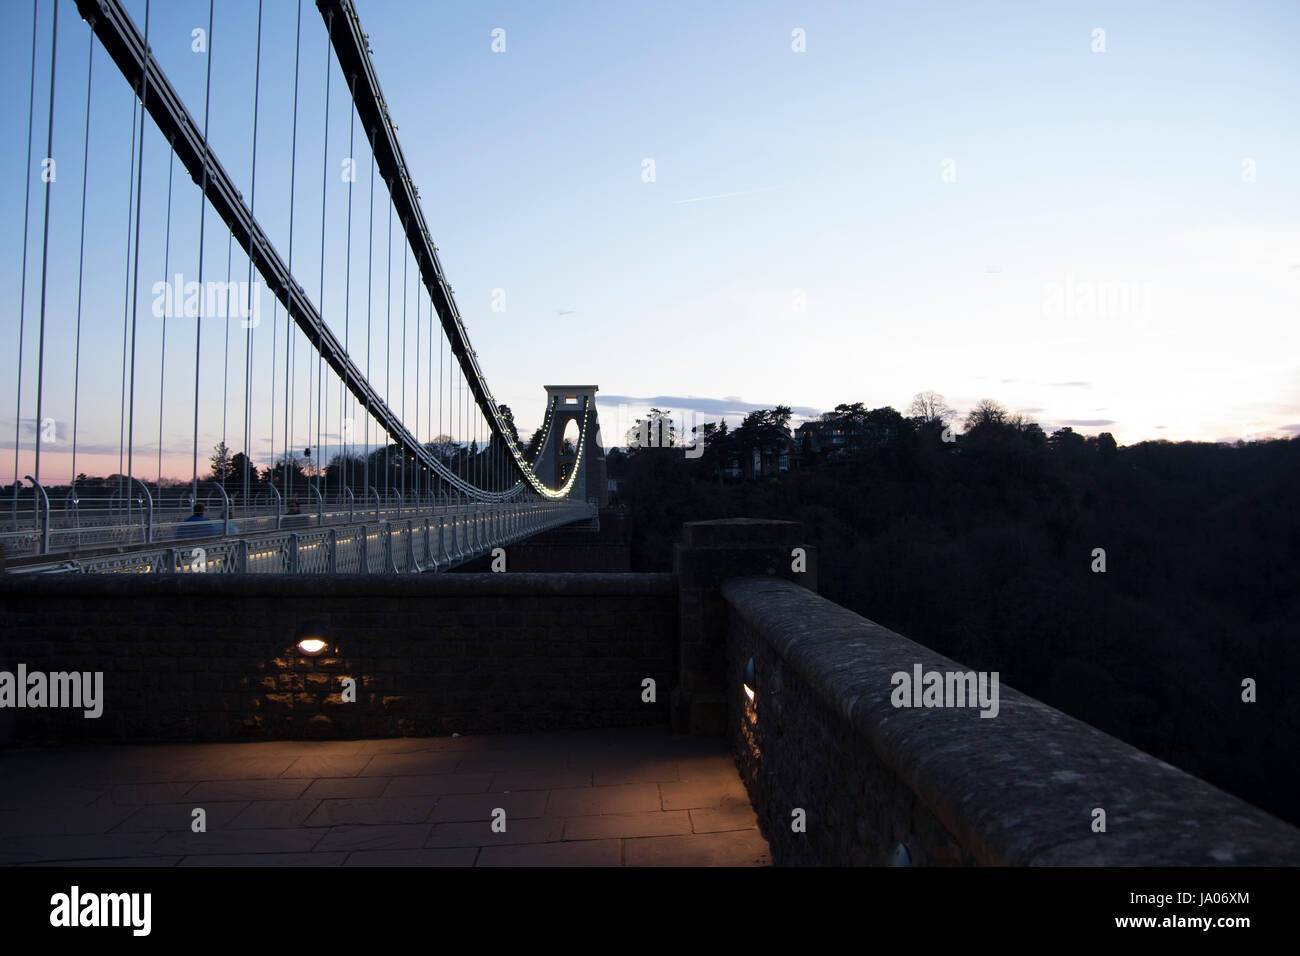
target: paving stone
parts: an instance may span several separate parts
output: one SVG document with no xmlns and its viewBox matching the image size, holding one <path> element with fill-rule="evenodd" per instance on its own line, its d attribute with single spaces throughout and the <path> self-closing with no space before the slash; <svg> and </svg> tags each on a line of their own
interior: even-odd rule
<svg viewBox="0 0 1300 956">
<path fill-rule="evenodd" d="M 201 803 L 187 802 L 168 804 L 150 804 L 135 808 L 128 807 L 129 815 L 115 828 L 115 832 L 141 832 L 148 831 L 191 832 L 194 820 L 193 809 L 202 808 L 207 816 L 205 822 L 208 830 L 224 828 L 229 825 L 248 804 L 243 801 L 230 802 L 209 802 Z"/>
<path fill-rule="evenodd" d="M 205 756 L 220 759 L 242 759 L 275 757 L 308 754 L 328 756 L 356 753 L 360 742 L 354 741 L 271 740 L 267 741 L 215 742 L 200 745 Z M 158 756 L 187 756 L 193 745 L 177 744 L 163 744 L 134 748 L 135 753 L 154 759 Z"/>
<path fill-rule="evenodd" d="M 240 780 L 199 782 L 183 796 L 188 801 L 208 801 L 219 801 L 295 799 L 301 796 L 309 785 L 309 781 L 297 779 Z"/>
<path fill-rule="evenodd" d="M 454 752 L 435 751 L 412 753 L 386 754 L 375 754 L 359 773 L 368 776 L 388 776 L 432 774 L 455 771 L 462 756 Z"/>
<path fill-rule="evenodd" d="M 450 867 L 470 867 L 474 865 L 478 854 L 477 848 L 439 848 L 354 851 L 349 856 L 344 866 L 376 866 L 409 867 L 443 866 Z"/>
<path fill-rule="evenodd" d="M 672 736 L 659 727 L 531 734 L 346 741 L 307 741 L 68 748 L 4 754 L 0 768 L 0 864 L 112 866 L 511 865 L 735 865 L 767 862 L 765 845 L 724 741 Z M 207 833 L 195 834 L 190 829 L 194 807 L 207 811 Z M 491 814 L 497 806 L 506 809 L 506 833 L 492 833 Z"/>
<path fill-rule="evenodd" d="M 188 856 L 181 859 L 179 865 L 185 867 L 259 867 L 276 866 L 299 867 L 337 867 L 343 865 L 348 855 L 345 851 L 330 852 L 217 854 Z"/>
<path fill-rule="evenodd" d="M 696 808 L 689 811 L 694 833 L 700 833 L 754 828 L 758 826 L 757 815 L 747 798 L 730 796 L 725 797 L 718 808 Z"/>
<path fill-rule="evenodd" d="M 183 858 L 178 856 L 159 856 L 157 857 L 143 857 L 108 859 L 88 860 L 48 861 L 17 864 L 22 867 L 63 867 L 86 868 L 166 868 L 178 865 Z"/>
<path fill-rule="evenodd" d="M 664 810 L 674 810 L 704 808 L 720 809 L 726 799 L 735 797 L 746 798 L 744 787 L 737 774 L 733 771 L 730 777 L 718 777 L 714 779 L 661 784 Z"/>
<path fill-rule="evenodd" d="M 638 783 L 622 785 L 551 791 L 551 799 L 546 811 L 548 815 L 568 817 L 608 813 L 628 813 L 661 809 L 659 785 L 652 783 Z"/>
<path fill-rule="evenodd" d="M 486 773 L 458 773 L 394 777 L 383 792 L 385 797 L 428 795 L 481 793 L 488 791 L 492 775 Z"/>
<path fill-rule="evenodd" d="M 548 791 L 528 791 L 508 794 L 453 794 L 439 797 L 430 820 L 435 823 L 469 821 L 490 821 L 494 810 L 500 808 L 506 810 L 506 823 L 522 818 L 541 817 L 546 810 Z"/>
<path fill-rule="evenodd" d="M 729 751 L 717 754 L 695 755 L 682 755 L 676 758 L 680 781 L 691 782 L 739 778 L 739 772 Z"/>
<path fill-rule="evenodd" d="M 37 777 L 25 777 L 22 770 L 0 765 L 0 778 L 3 782 L 0 792 L 0 810 L 19 810 L 46 809 L 57 806 L 69 808 L 84 807 L 113 802 L 107 798 L 112 790 L 108 786 L 86 787 L 68 783 L 58 777 L 51 778 L 44 775 Z M 178 786 L 183 789 L 189 785 L 183 783 L 162 786 Z"/>
<path fill-rule="evenodd" d="M 530 866 L 592 866 L 615 867 L 621 865 L 620 840 L 610 839 L 576 842 L 527 844 L 507 846 L 489 846 L 481 848 L 476 865 L 481 867 L 494 866 L 525 867 Z"/>
<path fill-rule="evenodd" d="M 492 792 L 507 792 L 588 787 L 592 785 L 592 770 L 572 769 L 554 769 L 501 772 L 492 775 L 491 784 L 488 789 Z"/>
<path fill-rule="evenodd" d="M 280 776 L 287 778 L 352 777 L 360 773 L 373 758 L 369 755 L 351 756 L 298 756 Z"/>
<path fill-rule="evenodd" d="M 312 825 L 308 819 L 316 808 L 323 801 L 313 798 L 294 800 L 255 801 L 247 804 L 227 826 L 233 829 L 281 828 L 299 826 L 305 824 Z M 213 827 L 209 817 L 209 830 Z"/>
<path fill-rule="evenodd" d="M 397 797 L 331 799 L 321 800 L 306 822 L 308 826 L 334 826 L 347 824 L 368 825 L 420 823 L 428 820 L 437 798 L 419 796 Z"/>
<path fill-rule="evenodd" d="M 633 813 L 615 813 L 565 818 L 564 837 L 565 841 L 599 839 L 660 836 L 691 833 L 690 817 L 687 811 L 650 811 Z"/>
<path fill-rule="evenodd" d="M 446 751 L 460 751 L 477 748 L 475 741 L 483 738 L 418 737 L 414 738 L 374 739 L 358 741 L 357 754 L 391 754 L 417 752 Z"/>
<path fill-rule="evenodd" d="M 150 852 L 158 854 L 180 854 L 186 856 L 200 854 L 302 852 L 310 851 L 326 832 L 322 829 L 297 828 L 210 830 L 206 833 L 170 832 L 162 834 L 156 842 L 150 846 Z"/>
<path fill-rule="evenodd" d="M 112 830 L 135 812 L 134 807 L 96 804 L 91 806 L 79 806 L 55 805 L 16 810 L 0 810 L 0 837 L 51 834 L 105 833 Z"/>
<path fill-rule="evenodd" d="M 152 855 L 152 846 L 162 835 L 158 831 L 140 833 L 114 833 L 81 835 L 29 836 L 0 839 L 0 865 L 27 862 L 50 861 L 70 861 L 100 859 L 142 857 Z"/>
<path fill-rule="evenodd" d="M 225 780 L 253 780 L 280 777 L 297 758 L 286 756 L 244 758 L 237 756 L 230 756 L 218 759 L 205 760 L 187 775 L 189 779 L 212 781 Z"/>
<path fill-rule="evenodd" d="M 464 771 L 516 772 L 521 771 L 542 771 L 568 767 L 569 763 L 569 755 L 561 748 L 537 748 L 527 750 L 495 750 L 487 749 L 459 755 L 457 769 Z"/>
<path fill-rule="evenodd" d="M 125 805 L 174 803 L 193 787 L 193 783 L 188 781 L 114 786 L 108 791 L 106 799 L 114 804 Z"/>
<path fill-rule="evenodd" d="M 436 825 L 425 846 L 432 847 L 470 847 L 553 842 L 559 842 L 563 837 L 564 819 L 542 816 L 541 818 L 507 819 L 506 831 L 502 833 L 493 833 L 489 820 L 466 822 L 442 823 Z"/>
<path fill-rule="evenodd" d="M 350 778 L 323 778 L 313 781 L 303 794 L 303 798 L 345 798 L 376 797 L 382 795 L 390 783 L 390 778 L 380 777 L 352 777 Z"/>
<path fill-rule="evenodd" d="M 741 867 L 770 865 L 770 855 L 767 843 L 758 830 L 738 830 L 729 832 L 641 838 L 627 840 L 625 846 L 626 866 L 728 866 Z"/>
<path fill-rule="evenodd" d="M 617 759 L 613 759 L 597 764 L 593 770 L 594 775 L 593 784 L 598 787 L 635 783 L 652 783 L 677 781 L 679 777 L 678 762 L 670 758 L 660 758 L 641 760 L 620 754 Z"/>
<path fill-rule="evenodd" d="M 423 848 L 432 828 L 429 824 L 400 824 L 373 826 L 346 825 L 329 828 L 314 849 L 318 852 L 337 850 L 404 849 Z"/>
<path fill-rule="evenodd" d="M 291 741 L 270 741 L 235 744 L 236 747 L 266 747 L 265 751 L 259 755 L 300 755 L 318 757 L 341 757 L 361 754 L 364 741 L 360 740 L 293 740 Z"/>
<path fill-rule="evenodd" d="M 155 783 L 178 781 L 193 781 L 213 778 L 203 768 L 203 762 L 199 760 L 189 761 L 171 761 L 161 765 L 130 766 L 121 764 L 89 764 L 76 768 L 75 776 L 78 783 L 93 786 L 106 786 Z"/>
</svg>

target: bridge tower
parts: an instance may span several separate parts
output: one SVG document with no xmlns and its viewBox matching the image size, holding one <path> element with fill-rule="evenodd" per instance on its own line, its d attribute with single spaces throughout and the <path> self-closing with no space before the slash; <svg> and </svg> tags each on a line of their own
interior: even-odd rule
<svg viewBox="0 0 1300 956">
<path fill-rule="evenodd" d="M 593 385 L 549 385 L 545 387 L 547 394 L 547 431 L 534 465 L 535 474 L 550 487 L 558 487 L 567 479 L 577 457 L 577 449 L 567 455 L 563 446 L 564 431 L 570 421 L 576 421 L 581 430 L 584 405 L 589 404 L 589 413 L 580 468 L 571 497 L 578 500 L 595 499 L 600 507 L 608 505 L 608 489 L 605 454 L 601 444 L 595 397 L 598 387 Z"/>
</svg>

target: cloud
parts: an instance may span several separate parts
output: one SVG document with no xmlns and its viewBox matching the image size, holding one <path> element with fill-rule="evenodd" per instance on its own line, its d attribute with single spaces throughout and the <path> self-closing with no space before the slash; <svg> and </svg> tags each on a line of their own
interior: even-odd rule
<svg viewBox="0 0 1300 956">
<path fill-rule="evenodd" d="M 1073 387 L 1090 388 L 1092 383 L 1084 381 L 1069 381 L 1067 382 L 1063 382 L 1049 383 L 1049 387 Z"/>
<path fill-rule="evenodd" d="M 1118 424 L 1116 420 L 1104 419 L 1076 419 L 1074 420 L 1062 420 L 1061 424 L 1071 426 L 1090 427 L 1106 426 Z"/>
<path fill-rule="evenodd" d="M 1277 430 L 1287 432 L 1300 433 L 1300 423 L 1295 424 L 1291 424 L 1279 427 Z"/>
<path fill-rule="evenodd" d="M 774 408 L 778 403 L 760 403 L 746 402 L 736 396 L 721 398 L 690 397 L 665 395 L 642 397 L 601 394 L 597 400 L 599 406 L 622 405 L 652 407 L 671 410 L 675 412 L 692 411 L 707 416 L 743 416 L 754 411 Z M 795 417 L 817 417 L 822 411 L 813 407 L 796 406 L 791 408 Z"/>
</svg>

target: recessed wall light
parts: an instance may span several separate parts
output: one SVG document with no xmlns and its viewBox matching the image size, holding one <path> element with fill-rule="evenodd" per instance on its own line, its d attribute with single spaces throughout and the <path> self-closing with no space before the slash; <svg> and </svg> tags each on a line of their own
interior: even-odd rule
<svg viewBox="0 0 1300 956">
<path fill-rule="evenodd" d="M 299 625 L 295 632 L 294 637 L 297 648 L 303 653 L 309 656 L 316 656 L 326 649 L 328 645 L 328 626 L 319 620 L 308 620 Z"/>
</svg>

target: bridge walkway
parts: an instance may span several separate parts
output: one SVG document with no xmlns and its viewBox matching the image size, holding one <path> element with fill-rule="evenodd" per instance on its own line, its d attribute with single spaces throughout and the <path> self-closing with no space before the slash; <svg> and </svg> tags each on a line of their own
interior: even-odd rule
<svg viewBox="0 0 1300 956">
<path fill-rule="evenodd" d="M 759 866 L 771 863 L 767 847 L 725 741 L 671 735 L 661 727 L 458 737 L 41 748 L 0 750 L 0 865 L 149 866 Z M 195 808 L 206 811 L 206 832 L 192 832 Z M 505 810 L 504 832 L 495 832 L 491 821 L 496 810 Z"/>
</svg>

